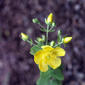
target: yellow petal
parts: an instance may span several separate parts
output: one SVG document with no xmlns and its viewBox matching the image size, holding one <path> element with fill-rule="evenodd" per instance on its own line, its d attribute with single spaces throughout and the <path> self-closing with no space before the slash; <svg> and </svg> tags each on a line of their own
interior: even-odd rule
<svg viewBox="0 0 85 85">
<path fill-rule="evenodd" d="M 50 58 L 48 61 L 48 65 L 52 68 L 54 69 L 58 68 L 61 64 L 61 58 L 55 57 L 54 58 Z"/>
<path fill-rule="evenodd" d="M 39 64 L 39 63 L 42 58 L 43 54 L 42 50 L 39 50 L 39 51 L 35 53 L 34 58 L 35 63 L 38 64 Z"/>
<path fill-rule="evenodd" d="M 57 48 L 53 48 L 55 49 L 51 51 L 50 54 L 50 55 L 55 56 L 65 56 L 65 50 L 59 47 L 55 47 Z"/>
<path fill-rule="evenodd" d="M 55 48 L 50 47 L 52 46 L 46 45 L 41 47 L 43 50 L 48 52 L 49 51 L 53 50 Z"/>
<path fill-rule="evenodd" d="M 47 63 L 43 60 L 41 60 L 39 64 L 39 67 L 40 71 L 44 72 L 48 71 L 48 67 Z"/>
<path fill-rule="evenodd" d="M 40 60 L 44 60 L 45 61 L 46 60 L 48 55 L 48 51 L 43 50 L 39 50 L 39 51 L 35 53 L 34 58 L 35 63 L 38 64 L 40 63 Z"/>
</svg>

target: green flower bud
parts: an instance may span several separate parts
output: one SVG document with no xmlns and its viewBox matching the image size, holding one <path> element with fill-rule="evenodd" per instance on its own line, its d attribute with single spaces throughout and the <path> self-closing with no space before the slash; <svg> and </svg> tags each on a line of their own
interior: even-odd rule
<svg viewBox="0 0 85 85">
<path fill-rule="evenodd" d="M 58 36 L 62 35 L 61 34 L 61 30 L 58 30 Z"/>
<path fill-rule="evenodd" d="M 52 24 L 52 27 L 55 27 L 56 25 L 54 21 Z"/>
<path fill-rule="evenodd" d="M 21 33 L 21 39 L 25 41 L 27 41 L 29 37 L 27 37 L 29 36 L 24 33 Z"/>
<path fill-rule="evenodd" d="M 40 23 L 38 19 L 36 18 L 32 19 L 32 22 L 35 23 L 39 24 Z"/>
<path fill-rule="evenodd" d="M 43 43 L 45 40 L 45 35 L 42 35 Z"/>
<path fill-rule="evenodd" d="M 54 46 L 55 45 L 55 41 L 51 41 L 50 44 L 50 46 Z"/>
<path fill-rule="evenodd" d="M 39 37 L 39 38 L 36 39 L 40 42 L 44 41 L 43 40 L 43 39 Z"/>
</svg>

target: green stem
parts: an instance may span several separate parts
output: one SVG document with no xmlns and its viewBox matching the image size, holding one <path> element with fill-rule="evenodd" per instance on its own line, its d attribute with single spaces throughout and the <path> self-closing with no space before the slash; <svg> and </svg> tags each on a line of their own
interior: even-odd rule
<svg viewBox="0 0 85 85">
<path fill-rule="evenodd" d="M 64 43 L 62 42 L 59 43 L 54 46 L 55 47 L 59 46 Z"/>
<path fill-rule="evenodd" d="M 48 30 L 50 31 L 54 28 L 52 27 Z"/>
<path fill-rule="evenodd" d="M 43 25 L 39 24 L 38 24 L 41 28 L 45 28 Z"/>
<path fill-rule="evenodd" d="M 48 37 L 49 25 L 47 25 L 47 29 L 46 36 L 46 46 L 48 43 Z"/>
<path fill-rule="evenodd" d="M 36 45 L 34 43 L 28 40 L 27 41 L 28 43 L 32 45 Z"/>
<path fill-rule="evenodd" d="M 28 40 L 27 41 L 28 43 L 34 46 L 36 45 L 38 48 L 41 48 L 32 42 Z"/>
</svg>

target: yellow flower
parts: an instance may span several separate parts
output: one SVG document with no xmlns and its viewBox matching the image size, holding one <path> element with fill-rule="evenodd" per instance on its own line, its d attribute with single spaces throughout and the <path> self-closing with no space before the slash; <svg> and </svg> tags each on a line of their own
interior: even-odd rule
<svg viewBox="0 0 85 85">
<path fill-rule="evenodd" d="M 25 41 L 28 40 L 29 37 L 27 37 L 29 36 L 24 33 L 21 33 L 21 39 Z"/>
<path fill-rule="evenodd" d="M 47 18 L 46 22 L 48 23 L 52 23 L 53 21 L 53 15 L 54 14 L 50 13 Z"/>
<path fill-rule="evenodd" d="M 54 69 L 58 68 L 61 64 L 61 60 L 60 56 L 65 56 L 65 50 L 59 47 L 54 48 L 50 47 L 52 46 L 46 45 L 41 47 L 42 49 L 35 53 L 34 58 L 35 63 L 39 65 L 39 67 L 40 71 L 44 72 L 48 71 L 48 66 L 49 66 Z"/>
<path fill-rule="evenodd" d="M 65 37 L 63 40 L 63 41 L 65 44 L 70 42 L 72 39 L 72 37 Z"/>
</svg>

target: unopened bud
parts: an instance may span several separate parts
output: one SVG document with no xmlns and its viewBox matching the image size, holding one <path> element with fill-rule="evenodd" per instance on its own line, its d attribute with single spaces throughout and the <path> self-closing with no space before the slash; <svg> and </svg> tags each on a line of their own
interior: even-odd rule
<svg viewBox="0 0 85 85">
<path fill-rule="evenodd" d="M 38 19 L 36 18 L 32 19 L 32 22 L 35 23 L 39 24 L 40 23 Z"/>
<path fill-rule="evenodd" d="M 48 16 L 46 21 L 48 24 L 53 22 L 53 13 L 50 13 Z"/>
<path fill-rule="evenodd" d="M 66 37 L 63 39 L 63 43 L 65 43 L 65 44 L 70 42 L 72 39 L 72 37 Z"/>
<path fill-rule="evenodd" d="M 56 25 L 54 21 L 52 24 L 52 27 L 55 27 Z"/>
<path fill-rule="evenodd" d="M 54 46 L 56 44 L 54 43 L 56 42 L 52 41 L 50 42 L 50 46 Z"/>
<path fill-rule="evenodd" d="M 39 37 L 39 38 L 36 39 L 40 42 L 44 41 L 43 40 L 43 39 Z"/>
<path fill-rule="evenodd" d="M 45 40 L 45 35 L 42 35 L 42 39 L 44 43 Z"/>
<path fill-rule="evenodd" d="M 27 37 L 29 36 L 24 33 L 21 33 L 21 39 L 25 41 L 27 41 L 29 37 Z"/>
</svg>

